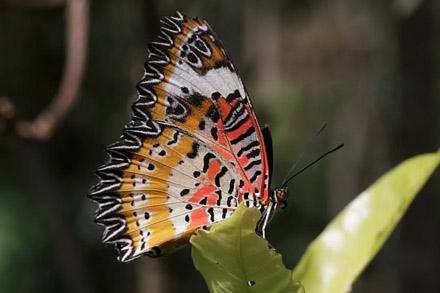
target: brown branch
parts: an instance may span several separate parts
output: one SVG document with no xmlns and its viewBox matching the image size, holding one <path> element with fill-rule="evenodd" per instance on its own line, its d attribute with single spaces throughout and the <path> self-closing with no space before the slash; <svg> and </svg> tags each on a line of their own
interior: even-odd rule
<svg viewBox="0 0 440 293">
<path fill-rule="evenodd" d="M 65 4 L 66 0 L 0 0 L 0 6 L 9 6 L 27 8 L 32 8 L 45 7 L 43 8 L 50 7 L 58 7 Z"/>
<path fill-rule="evenodd" d="M 4 97 L 0 98 L 0 118 L 6 121 L 3 128 L 21 138 L 29 140 L 44 141 L 49 139 L 56 128 L 72 107 L 77 99 L 83 77 L 85 67 L 89 25 L 88 10 L 89 5 L 87 0 L 66 0 L 66 58 L 64 64 L 63 74 L 59 88 L 53 99 L 47 107 L 36 117 L 34 121 L 15 121 L 15 108 L 13 103 L 10 98 Z M 9 109 L 12 109 L 12 115 Z"/>
</svg>

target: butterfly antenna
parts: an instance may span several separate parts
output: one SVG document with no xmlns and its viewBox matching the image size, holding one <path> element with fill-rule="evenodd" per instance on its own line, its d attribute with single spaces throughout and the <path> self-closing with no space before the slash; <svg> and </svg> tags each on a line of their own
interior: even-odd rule
<svg viewBox="0 0 440 293">
<path fill-rule="evenodd" d="M 336 147 L 325 153 L 319 157 L 302 169 L 293 175 L 287 180 L 282 184 L 282 188 L 283 187 L 292 179 L 303 172 L 310 167 L 328 155 L 338 150 L 344 146 L 344 144 L 340 144 L 340 145 Z"/>
<path fill-rule="evenodd" d="M 296 167 L 297 165 L 300 161 L 311 144 L 316 138 L 325 128 L 327 126 L 327 122 L 324 122 L 322 126 L 318 129 L 314 135 L 308 142 L 304 147 L 294 163 L 293 164 L 291 168 L 286 175 L 282 182 L 281 186 L 285 186 L 285 184 L 291 179 L 287 180 L 286 180 Z"/>
</svg>

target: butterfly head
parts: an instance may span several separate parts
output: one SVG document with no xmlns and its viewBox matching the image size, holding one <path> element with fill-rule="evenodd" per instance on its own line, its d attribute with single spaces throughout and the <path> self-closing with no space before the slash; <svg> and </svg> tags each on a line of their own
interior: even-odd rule
<svg viewBox="0 0 440 293">
<path fill-rule="evenodd" d="M 283 209 L 287 207 L 288 189 L 288 187 L 286 186 L 280 186 L 282 187 L 277 187 L 273 192 L 273 201 L 279 205 L 277 206 Z"/>
</svg>

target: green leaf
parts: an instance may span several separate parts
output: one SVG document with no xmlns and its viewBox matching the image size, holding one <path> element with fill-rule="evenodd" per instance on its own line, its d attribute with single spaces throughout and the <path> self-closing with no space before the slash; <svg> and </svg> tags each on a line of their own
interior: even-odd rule
<svg viewBox="0 0 440 293">
<path fill-rule="evenodd" d="M 301 282 L 309 293 L 320 292 L 349 292 L 353 283 L 382 246 L 405 212 L 416 195 L 437 167 L 440 160 L 440 151 L 437 153 L 420 155 L 405 161 L 387 173 L 354 200 L 343 210 L 309 246 L 293 273 L 293 278 Z"/>
<path fill-rule="evenodd" d="M 269 249 L 268 242 L 255 233 L 256 224 L 262 214 L 255 208 L 248 208 L 242 205 L 226 220 L 216 224 L 208 231 L 198 230 L 197 234 L 190 239 L 192 246 L 192 255 L 195 266 L 203 275 L 211 292 L 304 292 L 300 284 L 292 281 L 292 272 L 286 269 L 281 259 L 281 255 L 277 254 L 274 250 Z"/>
</svg>

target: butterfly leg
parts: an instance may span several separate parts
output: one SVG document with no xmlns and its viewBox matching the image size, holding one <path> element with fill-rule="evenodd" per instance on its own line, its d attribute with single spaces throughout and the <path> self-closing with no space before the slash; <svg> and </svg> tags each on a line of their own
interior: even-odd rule
<svg viewBox="0 0 440 293">
<path fill-rule="evenodd" d="M 271 202 L 266 209 L 264 214 L 262 216 L 263 222 L 261 227 L 260 228 L 261 232 L 261 236 L 265 239 L 266 239 L 265 234 L 265 230 L 268 223 L 271 218 L 272 211 L 276 209 L 277 205 L 276 201 L 275 203 Z"/>
</svg>

